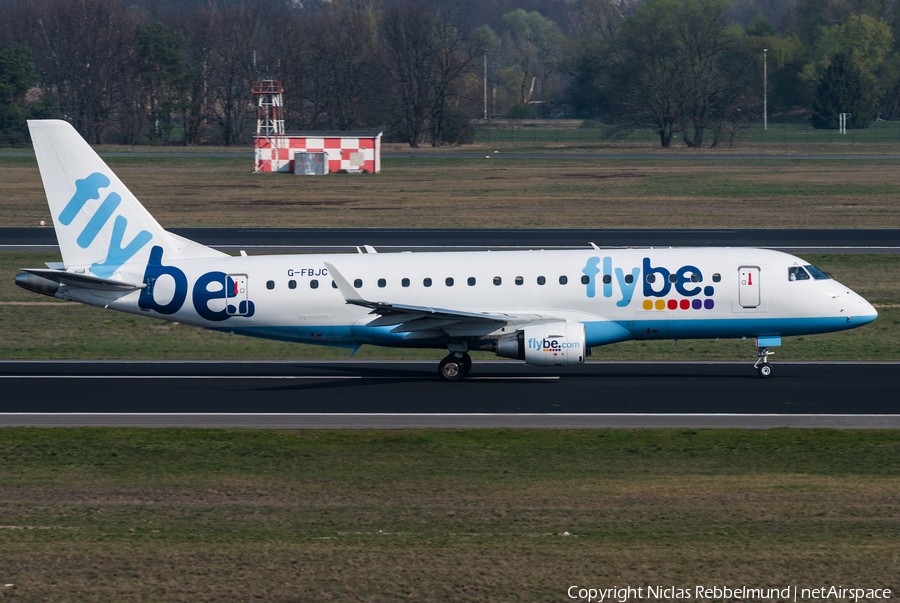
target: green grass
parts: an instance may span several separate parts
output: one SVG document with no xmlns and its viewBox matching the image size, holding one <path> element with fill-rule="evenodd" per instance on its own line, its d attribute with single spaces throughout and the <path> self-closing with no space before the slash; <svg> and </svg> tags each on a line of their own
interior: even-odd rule
<svg viewBox="0 0 900 603">
<path fill-rule="evenodd" d="M 19 268 L 43 267 L 43 262 L 60 260 L 54 253 L 1 252 L 0 257 L 0 359 L 279 359 L 292 360 L 349 358 L 350 350 L 271 341 L 212 332 L 161 320 L 104 310 L 33 294 L 14 285 L 14 276 Z M 786 338 L 776 360 L 900 360 L 900 308 L 894 306 L 900 303 L 900 255 L 836 254 L 819 255 L 807 254 L 803 258 L 827 271 L 872 302 L 883 305 L 875 322 L 854 330 L 828 334 Z M 626 342 L 594 349 L 592 360 L 745 360 L 755 353 L 754 341 L 727 340 L 680 340 L 674 348 L 671 341 Z M 439 359 L 446 353 L 441 350 L 406 350 L 364 345 L 353 358 Z M 498 357 L 488 353 L 472 353 L 475 360 L 490 360 Z M 39 304 L 35 305 L 12 305 L 8 302 Z"/>
<path fill-rule="evenodd" d="M 807 123 L 788 123 L 777 121 L 770 121 L 766 130 L 760 122 L 743 131 L 735 140 L 735 145 L 811 144 L 837 147 L 834 152 L 839 152 L 840 147 L 849 144 L 900 143 L 900 122 L 872 122 L 868 128 L 853 130 L 843 134 L 836 130 L 816 130 Z M 563 126 L 555 127 L 551 119 L 535 125 L 511 123 L 502 128 L 483 126 L 476 130 L 475 143 L 505 142 L 526 142 L 550 145 L 558 143 L 617 142 L 641 142 L 659 145 L 659 136 L 649 130 L 640 130 L 612 139 L 605 138 L 607 129 L 603 127 L 572 128 Z M 683 146 L 681 134 L 673 138 L 673 146 Z M 709 131 L 705 138 L 707 148 L 714 138 Z M 728 148 L 728 138 L 726 135 L 718 146 Z"/>
<path fill-rule="evenodd" d="M 753 587 L 793 584 L 809 587 L 837 583 L 898 588 L 900 435 L 885 431 L 767 430 L 528 431 L 522 430 L 435 431 L 271 431 L 96 429 L 5 429 L 0 432 L 0 545 L 3 561 L 0 596 L 19 601 L 242 601 L 415 600 L 428 601 L 562 601 L 569 585 L 744 584 Z"/>
</svg>

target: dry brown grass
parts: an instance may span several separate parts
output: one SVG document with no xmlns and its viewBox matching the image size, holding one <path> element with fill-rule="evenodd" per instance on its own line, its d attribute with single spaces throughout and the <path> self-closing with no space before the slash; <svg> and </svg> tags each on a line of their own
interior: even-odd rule
<svg viewBox="0 0 900 603">
<path fill-rule="evenodd" d="M 19 601 L 398 601 L 563 601 L 569 586 L 719 585 L 761 587 L 843 585 L 896 588 L 900 570 L 900 481 L 895 460 L 899 443 L 894 432 L 810 430 L 574 430 L 257 431 L 253 430 L 15 429 L 0 431 L 0 580 L 0 599 Z"/>
<path fill-rule="evenodd" d="M 659 477 L 643 481 L 580 480 L 480 487 L 423 481 L 366 486 L 339 479 L 289 486 L 271 481 L 219 483 L 215 490 L 183 488 L 170 489 L 24 488 L 3 491 L 0 500 L 6 518 L 0 528 L 4 578 L 17 585 L 0 592 L 18 601 L 119 600 L 186 601 L 396 601 L 410 598 L 422 601 L 562 601 L 569 586 L 719 585 L 765 587 L 834 585 L 895 586 L 900 564 L 897 546 L 899 479 L 754 475 L 739 477 Z"/>
<path fill-rule="evenodd" d="M 341 227 L 537 227 L 582 228 L 900 228 L 900 173 L 894 161 L 866 160 L 637 160 L 431 159 L 422 156 L 412 159 L 386 159 L 381 175 L 332 175 L 322 178 L 302 178 L 278 174 L 253 175 L 250 159 L 109 159 L 111 166 L 164 226 Z M 0 225 L 29 226 L 50 219 L 36 167 L 25 162 L 0 162 Z"/>
</svg>

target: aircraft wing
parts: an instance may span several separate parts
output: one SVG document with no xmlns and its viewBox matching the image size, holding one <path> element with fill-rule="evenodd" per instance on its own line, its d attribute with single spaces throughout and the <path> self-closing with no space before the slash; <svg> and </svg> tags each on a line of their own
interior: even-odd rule
<svg viewBox="0 0 900 603">
<path fill-rule="evenodd" d="M 513 314 L 490 312 L 473 312 L 423 306 L 415 306 L 382 301 L 365 300 L 332 264 L 325 262 L 327 267 L 346 303 L 369 308 L 380 316 L 365 325 L 371 327 L 395 326 L 391 331 L 409 333 L 406 339 L 430 339 L 446 333 L 451 336 L 474 336 L 485 335 L 508 325 L 521 324 L 544 320 L 548 318 L 537 314 Z"/>
</svg>

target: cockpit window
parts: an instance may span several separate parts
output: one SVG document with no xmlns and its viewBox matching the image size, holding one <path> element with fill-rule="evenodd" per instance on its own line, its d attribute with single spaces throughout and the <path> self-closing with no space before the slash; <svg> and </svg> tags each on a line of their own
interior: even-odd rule
<svg viewBox="0 0 900 603">
<path fill-rule="evenodd" d="M 804 280 L 808 280 L 810 277 L 808 273 L 802 268 L 798 266 L 793 266 L 788 269 L 790 281 Z"/>
<path fill-rule="evenodd" d="M 818 280 L 831 279 L 832 277 L 823 271 L 822 271 L 811 265 L 805 265 L 804 268 L 811 274 L 814 279 Z"/>
</svg>

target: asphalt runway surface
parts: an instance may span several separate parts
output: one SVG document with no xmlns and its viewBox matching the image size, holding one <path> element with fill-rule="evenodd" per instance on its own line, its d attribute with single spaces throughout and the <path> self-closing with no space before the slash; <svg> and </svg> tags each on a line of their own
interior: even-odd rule
<svg viewBox="0 0 900 603">
<path fill-rule="evenodd" d="M 39 426 L 120 425 L 162 427 L 385 428 L 541 427 L 546 428 L 634 427 L 769 427 L 900 428 L 897 392 L 900 388 L 900 363 L 775 363 L 772 379 L 760 380 L 750 362 L 597 362 L 561 369 L 540 368 L 507 361 L 477 361 L 465 381 L 448 384 L 437 379 L 437 361 L 345 361 L 292 362 L 38 361 L 0 361 L 0 426 L 32 425 Z"/>
<path fill-rule="evenodd" d="M 553 249 L 588 247 L 591 242 L 602 248 L 643 247 L 757 247 L 781 250 L 790 253 L 900 253 L 900 229 L 467 229 L 261 228 L 171 228 L 172 232 L 205 245 L 232 252 L 242 249 L 254 253 L 353 252 L 357 246 L 370 245 L 385 252 L 408 251 L 435 251 Z M 58 249 L 55 231 L 49 227 L 0 227 L 0 250 L 17 251 L 53 251 Z"/>
</svg>

